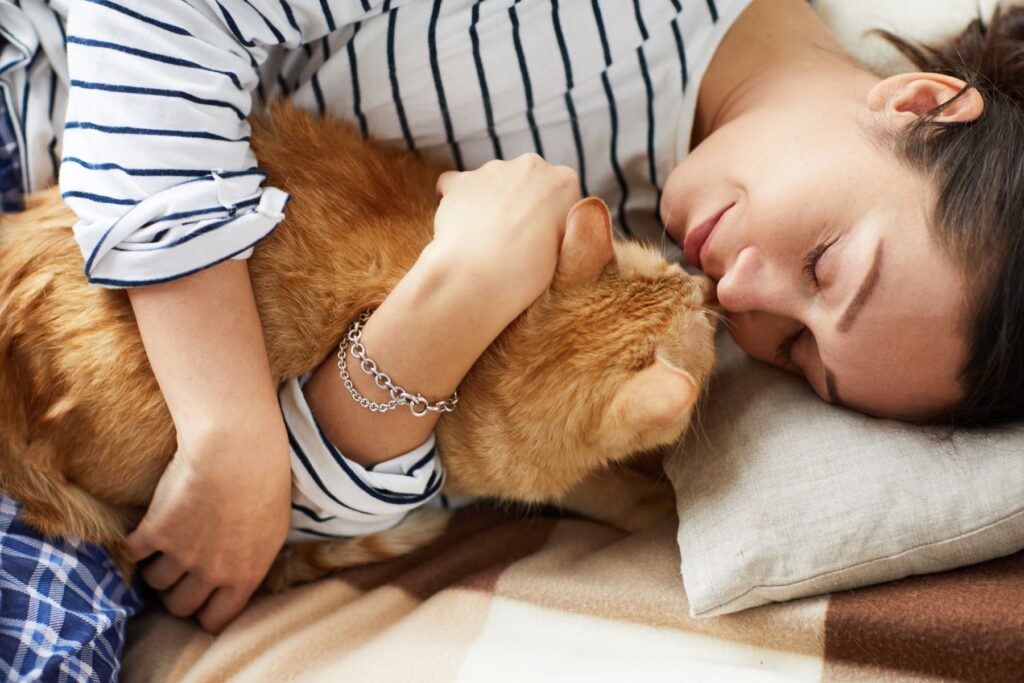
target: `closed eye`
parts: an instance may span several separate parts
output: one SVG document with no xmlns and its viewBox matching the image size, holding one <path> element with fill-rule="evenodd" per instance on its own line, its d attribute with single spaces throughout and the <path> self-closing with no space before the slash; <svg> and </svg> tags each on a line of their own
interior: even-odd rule
<svg viewBox="0 0 1024 683">
<path fill-rule="evenodd" d="M 776 361 L 778 365 L 786 368 L 790 368 L 795 366 L 792 356 L 792 349 L 801 336 L 806 331 L 806 327 L 802 326 L 797 332 L 783 340 L 776 351 Z"/>
<path fill-rule="evenodd" d="M 802 274 L 804 278 L 810 285 L 816 289 L 821 289 L 816 270 L 818 263 L 827 250 L 834 244 L 836 240 L 828 242 L 822 242 L 809 252 L 805 257 L 802 264 Z"/>
</svg>

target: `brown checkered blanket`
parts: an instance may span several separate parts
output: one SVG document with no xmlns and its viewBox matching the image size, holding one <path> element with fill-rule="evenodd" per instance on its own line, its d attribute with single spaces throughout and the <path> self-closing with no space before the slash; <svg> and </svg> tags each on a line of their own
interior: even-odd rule
<svg viewBox="0 0 1024 683">
<path fill-rule="evenodd" d="M 490 509 L 471 509 L 458 512 L 455 523 L 438 543 L 410 557 L 353 570 L 284 595 L 258 598 L 230 628 L 214 639 L 193 624 L 152 608 L 130 627 L 123 681 L 454 681 L 619 680 L 732 681 L 787 680 L 817 681 L 1024 680 L 1024 553 L 949 573 L 907 579 L 886 585 L 753 609 L 739 614 L 700 620 L 690 618 L 680 579 L 675 518 L 649 531 L 630 535 L 592 522 L 552 517 L 523 518 Z"/>
</svg>

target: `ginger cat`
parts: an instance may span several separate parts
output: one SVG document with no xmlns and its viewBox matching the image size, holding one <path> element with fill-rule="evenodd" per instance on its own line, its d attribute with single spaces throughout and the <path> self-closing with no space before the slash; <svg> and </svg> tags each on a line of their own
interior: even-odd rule
<svg viewBox="0 0 1024 683">
<path fill-rule="evenodd" d="M 445 491 L 531 503 L 554 502 L 626 527 L 642 523 L 633 509 L 645 491 L 629 495 L 630 470 L 609 471 L 609 465 L 678 439 L 688 425 L 694 402 L 714 363 L 714 319 L 705 306 L 706 286 L 648 248 L 632 243 L 613 243 L 608 209 L 597 199 L 586 199 L 571 213 L 553 284 L 488 349 L 461 384 L 458 410 L 441 418 L 436 434 L 447 477 Z M 24 519 L 43 533 L 77 538 L 107 547 L 125 569 L 124 535 L 137 523 L 176 447 L 174 427 L 151 369 L 125 292 L 87 285 L 71 230 L 76 218 L 53 188 L 30 197 L 27 210 L 0 221 L 0 488 L 22 504 Z M 275 382 L 311 371 L 330 354 L 357 313 L 380 304 L 432 237 L 438 168 L 409 153 L 365 141 L 346 125 L 280 104 L 263 117 L 253 117 L 252 144 L 270 183 L 293 194 L 285 221 L 254 250 L 250 271 Z M 367 537 L 287 546 L 267 583 L 277 589 L 353 564 L 390 557 L 431 541 L 444 527 L 445 517 L 419 512 L 394 529 Z"/>
</svg>

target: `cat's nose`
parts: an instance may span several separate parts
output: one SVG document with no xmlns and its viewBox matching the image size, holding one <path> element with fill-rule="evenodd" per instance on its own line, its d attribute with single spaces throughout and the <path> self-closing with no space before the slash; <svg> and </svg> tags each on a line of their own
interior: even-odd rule
<svg viewBox="0 0 1024 683">
<path fill-rule="evenodd" d="M 697 286 L 699 293 L 700 291 L 702 305 L 713 307 L 717 307 L 718 303 L 716 291 L 716 284 L 712 279 L 704 275 L 692 275 L 690 277 Z"/>
</svg>

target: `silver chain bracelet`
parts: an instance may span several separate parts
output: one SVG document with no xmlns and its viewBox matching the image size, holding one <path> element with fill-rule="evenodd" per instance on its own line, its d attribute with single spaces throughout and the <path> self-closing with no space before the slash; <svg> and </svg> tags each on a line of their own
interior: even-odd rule
<svg viewBox="0 0 1024 683">
<path fill-rule="evenodd" d="M 408 406 L 410 411 L 414 416 L 421 417 L 430 412 L 444 413 L 453 412 L 458 402 L 457 390 L 449 398 L 433 403 L 420 393 L 413 394 L 394 384 L 390 376 L 379 370 L 375 361 L 368 357 L 361 341 L 363 327 L 372 313 L 372 309 L 363 312 L 348 330 L 345 336 L 339 344 L 338 359 L 338 368 L 345 387 L 356 402 L 372 412 L 385 412 L 397 409 L 400 406 Z M 349 352 L 359 363 L 359 368 L 366 374 L 372 377 L 378 388 L 388 391 L 391 399 L 385 403 L 374 402 L 364 396 L 356 389 L 349 373 L 346 358 Z"/>
</svg>

